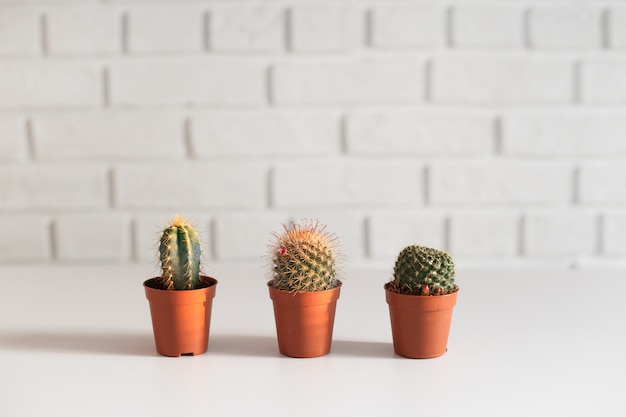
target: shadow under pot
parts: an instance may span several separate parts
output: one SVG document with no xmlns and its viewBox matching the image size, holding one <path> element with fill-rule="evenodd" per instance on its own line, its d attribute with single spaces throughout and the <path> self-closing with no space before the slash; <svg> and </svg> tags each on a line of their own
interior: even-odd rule
<svg viewBox="0 0 626 417">
<path fill-rule="evenodd" d="M 311 292 L 297 292 L 275 289 L 268 283 L 269 293 L 273 303 L 279 350 L 283 355 L 298 358 L 308 358 L 322 356 L 328 354 L 331 348 L 336 304 L 340 294 L 341 281 L 338 286 L 330 290 Z"/>
<path fill-rule="evenodd" d="M 433 296 L 407 295 L 390 291 L 385 284 L 386 300 L 389 305 L 394 351 L 399 355 L 410 358 L 421 359 L 433 358 L 443 355 L 446 351 L 453 309 L 457 300 L 458 290 L 450 294 Z"/>
<path fill-rule="evenodd" d="M 202 287 L 190 290 L 168 290 L 162 289 L 157 277 L 144 281 L 145 294 L 149 302 L 156 349 L 158 353 L 165 356 L 176 357 L 183 355 L 198 355 L 207 351 L 213 298 L 215 297 L 217 280 L 207 276 L 201 276 Z"/>
</svg>

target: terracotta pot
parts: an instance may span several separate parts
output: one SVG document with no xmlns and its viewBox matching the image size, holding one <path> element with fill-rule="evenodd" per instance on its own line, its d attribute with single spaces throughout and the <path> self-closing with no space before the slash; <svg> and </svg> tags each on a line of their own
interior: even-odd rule
<svg viewBox="0 0 626 417">
<path fill-rule="evenodd" d="M 394 349 L 397 354 L 405 357 L 422 359 L 438 357 L 446 353 L 449 332 L 453 308 L 456 303 L 458 291 L 450 294 L 437 296 L 424 296 L 399 294 L 388 290 L 385 285 L 386 295 L 386 300 L 389 306 Z"/>
<path fill-rule="evenodd" d="M 279 349 L 282 354 L 291 357 L 305 358 L 322 356 L 330 352 L 336 306 L 336 302 L 340 295 L 341 283 L 336 287 L 330 290 L 314 292 L 293 292 L 275 289 L 268 284 L 270 295 L 273 302 Z"/>
<path fill-rule="evenodd" d="M 167 290 L 159 289 L 158 278 L 153 278 L 144 282 L 145 293 L 149 302 L 156 348 L 157 352 L 165 356 L 177 357 L 183 355 L 197 355 L 206 352 L 208 345 L 208 339 L 212 306 L 212 301 L 215 295 L 217 280 L 210 277 L 202 276 L 205 287 L 192 290 Z"/>
</svg>

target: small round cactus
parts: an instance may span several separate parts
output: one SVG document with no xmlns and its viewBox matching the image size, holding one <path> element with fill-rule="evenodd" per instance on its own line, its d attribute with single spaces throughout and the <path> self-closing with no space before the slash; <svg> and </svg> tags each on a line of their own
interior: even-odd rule
<svg viewBox="0 0 626 417">
<path fill-rule="evenodd" d="M 168 290 L 181 290 L 194 289 L 200 286 L 202 282 L 200 278 L 200 261 L 201 251 L 198 234 L 187 220 L 180 215 L 176 215 L 170 223 L 164 230 L 160 240 L 159 251 L 162 274 L 159 279 L 164 288 Z"/>
<path fill-rule="evenodd" d="M 290 228 L 283 224 L 284 231 L 280 233 L 273 233 L 275 240 L 269 245 L 272 264 L 272 278 L 268 284 L 277 289 L 298 292 L 311 292 L 328 290 L 336 287 L 341 284 L 336 277 L 337 240 L 336 236 L 325 231 L 327 227 L 304 219 L 300 225 L 292 223 Z"/>
<path fill-rule="evenodd" d="M 396 292 L 413 295 L 443 295 L 455 292 L 458 288 L 455 284 L 455 274 L 454 263 L 450 255 L 446 252 L 431 248 L 415 245 L 411 245 L 403 249 L 400 253 L 395 264 L 393 280 L 389 283 L 388 288 Z"/>
</svg>

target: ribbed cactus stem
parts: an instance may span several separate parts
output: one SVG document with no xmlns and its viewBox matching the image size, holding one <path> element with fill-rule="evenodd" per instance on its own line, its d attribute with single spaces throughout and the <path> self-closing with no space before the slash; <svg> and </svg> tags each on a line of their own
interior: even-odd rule
<svg viewBox="0 0 626 417">
<path fill-rule="evenodd" d="M 325 227 L 316 222 L 311 222 L 304 220 L 302 224 L 292 224 L 290 228 L 283 224 L 284 231 L 280 233 L 273 233 L 276 239 L 270 246 L 270 255 L 273 265 L 273 277 L 270 283 L 274 288 L 291 291 L 304 292 L 322 291 L 336 287 L 339 283 L 336 277 L 336 237 L 326 232 Z"/>
<path fill-rule="evenodd" d="M 426 296 L 431 295 L 442 295 L 451 293 L 457 290 L 455 283 L 455 270 L 454 263 L 450 255 L 443 251 L 431 248 L 415 245 L 411 245 L 403 249 L 398 256 L 394 269 L 394 277 L 391 288 L 400 293 Z"/>
<path fill-rule="evenodd" d="M 162 274 L 161 279 L 163 286 L 168 290 L 176 290 L 195 289 L 200 283 L 200 261 L 201 251 L 198 234 L 189 222 L 180 216 L 176 216 L 164 230 L 160 240 L 159 250 L 160 256 Z"/>
</svg>

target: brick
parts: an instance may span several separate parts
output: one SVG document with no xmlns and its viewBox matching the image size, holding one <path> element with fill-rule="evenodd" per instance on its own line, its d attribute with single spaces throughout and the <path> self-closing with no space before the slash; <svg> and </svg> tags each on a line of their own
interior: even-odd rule
<svg viewBox="0 0 626 417">
<path fill-rule="evenodd" d="M 284 8 L 262 5 L 217 6 L 212 8 L 209 13 L 208 38 L 208 43 L 211 50 L 218 51 L 249 52 L 272 52 L 284 50 L 285 38 L 284 32 L 285 24 L 285 12 Z"/>
<path fill-rule="evenodd" d="M 94 106 L 100 104 L 102 100 L 102 70 L 97 66 L 89 63 L 67 62 L 5 62 L 0 63 L 0 108 L 20 108 L 86 106 Z"/>
<path fill-rule="evenodd" d="M 626 254 L 626 212 L 622 211 L 611 211 L 603 215 L 602 230 L 603 241 L 602 244 L 603 252 L 609 254 Z"/>
<path fill-rule="evenodd" d="M 75 112 L 38 115 L 33 118 L 32 124 L 36 156 L 40 159 L 124 158 L 182 158 L 185 154 L 183 131 L 183 118 L 181 114 L 158 112 L 114 112 Z"/>
<path fill-rule="evenodd" d="M 608 42 L 611 48 L 626 48 L 626 7 L 615 7 L 610 9 L 609 13 L 608 36 Z"/>
<path fill-rule="evenodd" d="M 590 103 L 622 103 L 626 102 L 626 82 L 624 82 L 624 73 L 626 73 L 626 59 L 615 57 L 605 57 L 601 58 L 589 58 L 583 62 L 581 80 L 582 86 L 581 91 L 582 101 Z"/>
<path fill-rule="evenodd" d="M 439 103 L 482 104 L 500 104 L 565 103 L 573 100 L 573 61 L 566 59 L 555 59 L 532 57 L 524 58 L 483 56 L 485 57 L 444 57 L 434 60 L 432 78 L 432 100 Z"/>
<path fill-rule="evenodd" d="M 445 214 L 438 212 L 424 212 L 420 210 L 420 213 L 401 211 L 375 213 L 370 215 L 368 219 L 368 236 L 367 240 L 369 244 L 370 256 L 377 259 L 387 259 L 391 262 L 395 262 L 396 257 L 404 247 L 414 244 L 442 249 L 446 249 L 445 234 Z"/>
<path fill-rule="evenodd" d="M 430 167 L 429 176 L 430 182 L 428 187 L 432 203 L 437 205 L 448 204 L 480 205 L 491 204 L 509 205 L 522 204 L 538 204 L 569 203 L 572 198 L 572 184 L 573 170 L 571 166 L 565 163 L 534 161 L 499 160 L 499 161 L 439 162 L 433 162 Z"/>
<path fill-rule="evenodd" d="M 444 38 L 444 10 L 438 7 L 418 5 L 399 5 L 387 5 L 375 6 L 371 12 L 371 23 L 372 27 L 371 42 L 372 46 L 383 48 L 424 47 L 434 47 L 443 44 Z"/>
<path fill-rule="evenodd" d="M 400 161 L 330 161 L 304 160 L 300 161 L 277 163 L 272 176 L 272 193 L 276 207 L 352 207 L 362 205 L 389 206 L 412 206 L 423 203 L 423 169 L 419 164 Z"/>
<path fill-rule="evenodd" d="M 48 261 L 50 256 L 48 229 L 49 231 L 49 221 L 46 216 L 36 215 L 12 215 L 0 215 L 3 226 L 3 232 L 0 236 L 0 262 L 27 262 Z"/>
<path fill-rule="evenodd" d="M 134 245 L 133 252 L 135 260 L 144 261 L 152 261 L 155 265 L 155 276 L 159 273 L 158 269 L 159 265 L 158 258 L 158 242 L 166 225 L 175 213 L 170 211 L 164 211 L 154 212 L 152 211 L 147 213 L 143 212 L 138 214 L 132 222 L 133 239 Z M 209 225 L 210 218 L 207 214 L 192 211 L 190 212 L 186 211 L 181 215 L 190 220 L 200 237 L 202 257 L 201 262 L 207 261 L 211 259 L 211 237 Z"/>
<path fill-rule="evenodd" d="M 533 7 L 530 12 L 529 19 L 529 34 L 531 46 L 537 48 L 588 48 L 601 47 L 601 16 L 599 8 L 580 6 L 556 6 Z"/>
<path fill-rule="evenodd" d="M 35 10 L 7 7 L 3 7 L 0 11 L 0 56 L 22 56 L 37 55 L 41 54 L 41 13 Z"/>
<path fill-rule="evenodd" d="M 194 151 L 197 156 L 273 156 L 298 155 L 327 155 L 340 152 L 340 131 L 339 117 L 337 113 L 309 111 L 235 112 L 216 111 L 218 112 L 204 112 L 195 114 L 192 120 L 192 134 Z"/>
<path fill-rule="evenodd" d="M 47 42 L 48 52 L 53 55 L 65 55 L 113 54 L 121 52 L 122 38 L 122 18 L 120 10 L 116 8 L 101 6 L 73 6 L 65 8 L 51 8 L 46 14 Z"/>
<path fill-rule="evenodd" d="M 363 32 L 364 24 L 364 16 L 361 10 L 355 8 L 338 6 L 303 6 L 292 9 L 290 13 L 290 46 L 293 51 L 300 52 L 343 52 L 352 50 L 363 44 L 364 36 Z"/>
<path fill-rule="evenodd" d="M 19 159 L 25 155 L 26 151 L 25 123 L 24 119 L 20 117 L 2 116 L 0 119 L 0 161 L 10 160 L 14 161 Z"/>
<path fill-rule="evenodd" d="M 349 153 L 372 155 L 421 155 L 438 154 L 445 155 L 484 154 L 493 152 L 494 144 L 494 116 L 483 114 L 471 114 L 432 112 L 397 112 L 354 112 L 348 115 L 347 122 L 347 148 Z"/>
<path fill-rule="evenodd" d="M 14 165 L 0 166 L 0 183 L 4 185 L 0 191 L 0 210 L 47 209 L 102 208 L 108 203 L 107 175 L 105 167 L 89 164 L 42 165 Z"/>
<path fill-rule="evenodd" d="M 54 223 L 56 253 L 60 261 L 123 261 L 129 259 L 130 226 L 128 216 L 117 214 L 83 214 L 59 215 Z"/>
<path fill-rule="evenodd" d="M 277 63 L 273 69 L 273 97 L 278 104 L 355 104 L 398 102 L 403 103 L 421 101 L 423 95 L 424 63 L 414 58 L 393 58 L 341 59 L 307 60 Z"/>
<path fill-rule="evenodd" d="M 128 17 L 129 34 L 128 39 L 128 50 L 132 53 L 147 53 L 196 52 L 203 50 L 203 11 L 197 7 L 174 5 L 151 5 L 147 7 L 137 7 L 130 10 Z"/>
<path fill-rule="evenodd" d="M 163 164 L 120 165 L 115 168 L 115 201 L 121 208 L 166 208 L 178 210 L 182 208 L 259 208 L 265 204 L 267 197 L 267 169 L 263 163 L 230 161 L 216 161 L 209 164 L 171 162 L 165 168 Z"/>
<path fill-rule="evenodd" d="M 285 213 L 279 212 L 244 212 L 246 213 L 219 214 L 214 221 L 215 243 L 215 251 L 217 259 L 224 261 L 252 261 L 257 264 L 263 262 L 270 263 L 269 259 L 264 261 L 264 257 L 268 255 L 268 244 L 272 239 L 272 231 L 281 231 L 281 223 L 287 223 L 289 219 Z"/>
<path fill-rule="evenodd" d="M 579 197 L 581 202 L 588 203 L 626 203 L 626 164 L 622 161 L 604 161 L 602 162 L 587 162 L 583 164 L 580 170 L 579 187 Z"/>
<path fill-rule="evenodd" d="M 548 111 L 518 112 L 505 115 L 503 121 L 503 151 L 508 154 L 533 156 L 588 155 L 605 155 L 626 154 L 626 118 L 626 113 L 618 111 L 596 110 L 585 110 L 579 111 Z"/>
<path fill-rule="evenodd" d="M 520 218 L 515 212 L 493 211 L 489 211 L 458 213 L 452 214 L 450 225 L 450 251 L 455 255 L 478 257 L 512 257 L 518 254 L 519 246 Z"/>
<path fill-rule="evenodd" d="M 523 11 L 522 7 L 494 5 L 484 6 L 480 5 L 456 6 L 452 11 L 452 42 L 455 47 L 502 48 L 519 48 L 523 46 L 524 39 L 523 34 Z"/>
<path fill-rule="evenodd" d="M 292 211 L 290 220 L 297 224 L 302 222 L 303 218 L 312 221 L 319 221 L 320 224 L 326 226 L 326 231 L 336 236 L 338 245 L 337 250 L 339 269 L 345 266 L 349 267 L 351 262 L 357 262 L 365 258 L 365 219 L 363 213 L 356 211 L 338 210 L 313 208 L 300 209 Z M 277 231 L 282 229 L 280 225 L 276 225 L 273 230 Z"/>
<path fill-rule="evenodd" d="M 172 104 L 181 105 L 196 104 L 219 105 L 260 105 L 266 100 L 265 75 L 266 70 L 263 64 L 254 60 L 236 59 L 179 58 L 175 60 L 160 58 L 130 60 L 113 64 L 111 70 L 111 101 L 117 105 L 159 105 Z"/>
<path fill-rule="evenodd" d="M 555 256 L 562 255 L 591 254 L 595 253 L 597 245 L 596 230 L 597 217 L 593 213 L 564 211 L 531 213 L 527 215 L 524 222 L 525 226 L 524 247 L 524 253 L 531 256 L 540 255 L 551 255 Z"/>
</svg>

